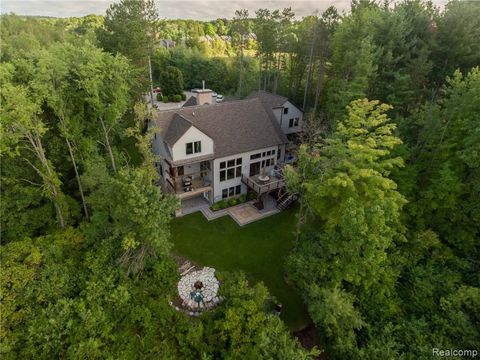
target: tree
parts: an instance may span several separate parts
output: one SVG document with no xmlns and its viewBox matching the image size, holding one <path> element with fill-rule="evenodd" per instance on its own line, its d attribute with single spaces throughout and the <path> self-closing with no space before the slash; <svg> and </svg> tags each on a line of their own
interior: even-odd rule
<svg viewBox="0 0 480 360">
<path fill-rule="evenodd" d="M 249 19 L 249 15 L 248 10 L 244 9 L 235 11 L 235 16 L 233 22 L 232 29 L 233 37 L 232 41 L 233 45 L 237 50 L 237 55 L 239 63 L 239 71 L 237 93 L 240 98 L 243 94 L 244 72 L 244 52 L 246 44 L 246 37 L 250 34 L 252 25 Z"/>
<path fill-rule="evenodd" d="M 413 117 L 413 121 L 420 126 L 417 145 L 412 154 L 412 159 L 419 174 L 417 181 L 417 195 L 413 195 L 413 202 L 409 209 L 420 229 L 431 228 L 449 243 L 463 256 L 475 258 L 475 254 L 478 250 L 475 244 L 480 232 L 477 220 L 480 214 L 477 200 L 480 194 L 479 171 L 479 145 L 480 138 L 478 132 L 472 129 L 477 129 L 479 105 L 477 100 L 480 93 L 480 69 L 476 68 L 464 77 L 458 70 L 453 77 L 448 79 L 443 98 L 435 105 L 427 105 Z"/>
<path fill-rule="evenodd" d="M 385 113 L 390 107 L 377 101 L 355 100 L 347 108 L 348 116 L 338 123 L 336 130 L 323 144 L 314 143 L 308 149 L 305 145 L 301 148 L 297 169 L 288 168 L 286 174 L 289 191 L 301 194 L 301 206 L 307 213 L 307 221 L 303 228 L 305 232 L 301 244 L 288 260 L 289 274 L 304 291 L 311 315 L 321 333 L 325 333 L 329 345 L 338 356 L 344 356 L 356 348 L 355 331 L 362 326 L 364 313 L 383 318 L 395 310 L 391 300 L 394 290 L 395 272 L 388 258 L 388 251 L 398 242 L 402 242 L 404 229 L 400 221 L 401 210 L 406 202 L 402 195 L 397 192 L 395 182 L 388 178 L 391 170 L 403 164 L 402 158 L 390 156 L 390 152 L 402 142 L 392 134 L 396 126 L 390 122 Z M 328 308 L 324 302 L 334 304 L 334 310 Z M 358 301 L 358 308 L 353 306 Z"/>
<path fill-rule="evenodd" d="M 152 0 L 123 0 L 118 3 L 114 3 L 107 9 L 103 27 L 97 30 L 97 35 L 103 48 L 115 55 L 119 53 L 123 55 L 129 59 L 135 70 L 133 74 L 132 89 L 132 98 L 138 98 L 144 92 L 149 80 L 148 60 L 152 53 L 153 43 L 157 33 L 156 22 L 158 17 L 154 1 Z"/>
<path fill-rule="evenodd" d="M 173 66 L 167 66 L 164 70 L 160 72 L 160 83 L 162 90 L 162 94 L 165 96 L 171 96 L 181 94 L 183 93 L 184 84 L 183 83 L 183 76 L 181 71 L 177 68 Z"/>
<path fill-rule="evenodd" d="M 2 64 L 0 70 L 0 76 L 2 80 L 2 125 L 3 140 L 2 153 L 12 157 L 19 157 L 28 163 L 35 171 L 42 181 L 39 185 L 46 197 L 52 201 L 56 214 L 58 223 L 61 228 L 66 228 L 68 216 L 68 209 L 66 197 L 61 190 L 61 184 L 60 179 L 46 153 L 43 143 L 43 136 L 48 130 L 40 118 L 41 110 L 40 105 L 43 99 L 43 94 L 33 94 L 39 96 L 33 99 L 25 87 L 13 84 L 12 80 L 14 68 L 11 64 Z M 29 156 L 33 154 L 33 159 Z"/>
</svg>

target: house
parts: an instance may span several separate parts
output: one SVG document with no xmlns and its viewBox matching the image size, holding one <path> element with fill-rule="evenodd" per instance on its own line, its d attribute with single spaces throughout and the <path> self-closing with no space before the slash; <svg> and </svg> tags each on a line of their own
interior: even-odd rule
<svg viewBox="0 0 480 360">
<path fill-rule="evenodd" d="M 287 98 L 279 95 L 275 95 L 265 91 L 257 91 L 248 96 L 247 99 L 257 98 L 268 108 L 272 110 L 282 130 L 285 135 L 296 134 L 300 132 L 303 126 L 303 111 L 290 102 Z"/>
<path fill-rule="evenodd" d="M 303 112 L 284 97 L 262 91 L 254 93 L 245 100 L 228 101 L 216 104 L 213 100 L 212 91 L 208 89 L 199 89 L 194 92 L 194 100 L 189 100 L 189 105 L 180 108 L 158 111 L 150 126 L 154 126 L 153 150 L 163 189 L 174 194 L 183 201 L 197 197 L 202 198 L 211 203 L 245 194 L 248 190 L 255 191 L 259 196 L 285 186 L 283 178 L 277 170 L 284 163 L 286 147 L 289 141 L 286 135 L 301 132 Z"/>
</svg>

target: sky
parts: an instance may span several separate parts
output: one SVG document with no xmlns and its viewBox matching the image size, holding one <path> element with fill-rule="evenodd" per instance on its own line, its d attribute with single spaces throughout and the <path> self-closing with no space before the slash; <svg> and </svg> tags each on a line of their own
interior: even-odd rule
<svg viewBox="0 0 480 360">
<path fill-rule="evenodd" d="M 160 18 L 175 19 L 181 18 L 186 19 L 207 20 L 219 18 L 232 18 L 236 9 L 248 9 L 253 16 L 255 9 L 262 8 L 276 9 L 280 8 L 291 7 L 298 18 L 311 14 L 317 9 L 320 13 L 333 4 L 340 11 L 349 9 L 350 0 L 224 0 L 154 0 L 157 5 Z M 0 13 L 7 13 L 13 12 L 20 15 L 36 15 L 58 17 L 83 16 L 90 14 L 98 14 L 103 15 L 108 7 L 115 0 L 0 0 Z M 432 0 L 436 5 L 443 5 L 449 0 Z"/>
</svg>

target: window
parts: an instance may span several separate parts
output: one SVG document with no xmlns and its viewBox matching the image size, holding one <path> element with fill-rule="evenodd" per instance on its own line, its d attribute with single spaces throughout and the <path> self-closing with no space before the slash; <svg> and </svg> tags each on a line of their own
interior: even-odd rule
<svg viewBox="0 0 480 360">
<path fill-rule="evenodd" d="M 195 142 L 194 143 L 194 152 L 196 153 L 200 153 L 201 151 L 201 141 L 197 141 Z"/>
<path fill-rule="evenodd" d="M 289 128 L 293 127 L 294 125 L 294 119 L 292 118 L 290 119 L 289 120 Z"/>
<path fill-rule="evenodd" d="M 241 194 L 241 185 L 237 185 L 237 186 L 226 188 L 222 190 L 222 199 L 226 199 L 232 197 L 237 196 Z"/>
<path fill-rule="evenodd" d="M 274 155 L 275 155 L 276 151 L 275 149 L 273 150 L 272 150 L 271 154 Z"/>
<path fill-rule="evenodd" d="M 251 161 L 252 160 L 257 159 L 261 157 L 261 153 L 256 153 L 258 154 L 254 154 L 250 156 Z"/>
<path fill-rule="evenodd" d="M 296 117 L 294 122 L 294 126 L 299 126 L 299 117 Z"/>
<path fill-rule="evenodd" d="M 186 154 L 188 155 L 201 152 L 201 141 L 195 141 L 197 142 L 186 143 Z"/>
<path fill-rule="evenodd" d="M 262 155 L 262 157 L 265 157 L 266 156 L 266 152 L 263 152 Z"/>
<path fill-rule="evenodd" d="M 266 154 L 268 156 L 272 155 L 271 154 L 271 151 L 267 151 Z"/>
<path fill-rule="evenodd" d="M 226 161 L 220 163 L 220 181 L 230 180 L 236 178 L 241 177 L 241 168 L 242 158 L 236 158 L 238 159 L 234 159 Z"/>
<path fill-rule="evenodd" d="M 286 107 L 283 109 L 283 113 L 285 114 L 288 114 L 289 109 Z"/>
</svg>

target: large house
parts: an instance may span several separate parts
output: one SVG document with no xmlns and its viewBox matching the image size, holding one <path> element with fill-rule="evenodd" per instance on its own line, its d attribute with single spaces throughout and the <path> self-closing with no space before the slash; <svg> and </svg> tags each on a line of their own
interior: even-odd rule
<svg viewBox="0 0 480 360">
<path fill-rule="evenodd" d="M 182 108 L 158 111 L 152 125 L 155 129 L 153 151 L 156 156 L 162 186 L 164 190 L 176 194 L 182 201 L 196 197 L 201 197 L 211 203 L 245 194 L 250 189 L 260 194 L 272 191 L 284 185 L 283 178 L 276 172 L 286 160 L 286 151 L 289 141 L 288 136 L 301 132 L 303 123 L 303 112 L 284 97 L 261 91 L 253 93 L 245 100 L 230 101 L 215 103 L 211 90 L 203 89 L 195 91 L 195 96 L 188 100 Z"/>
</svg>

